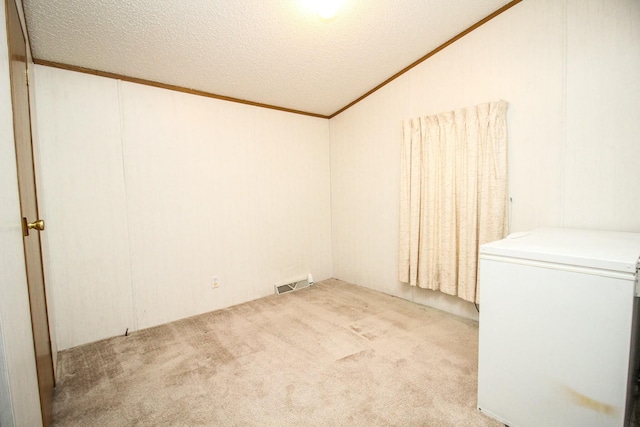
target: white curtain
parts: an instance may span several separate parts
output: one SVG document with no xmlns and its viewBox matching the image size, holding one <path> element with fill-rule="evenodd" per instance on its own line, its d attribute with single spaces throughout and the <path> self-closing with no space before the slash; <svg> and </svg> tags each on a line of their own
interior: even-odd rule
<svg viewBox="0 0 640 427">
<path fill-rule="evenodd" d="M 507 232 L 507 143 L 506 118 L 507 102 L 499 101 L 459 110 L 404 121 L 401 166 L 401 191 L 399 257 L 399 280 L 410 285 L 440 291 L 473 302 L 480 302 L 477 283 L 478 249 L 481 244 L 503 238 Z"/>
</svg>

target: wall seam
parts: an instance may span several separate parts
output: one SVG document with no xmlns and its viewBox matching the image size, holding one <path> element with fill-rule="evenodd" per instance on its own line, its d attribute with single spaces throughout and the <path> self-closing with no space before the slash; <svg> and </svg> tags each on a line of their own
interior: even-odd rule
<svg viewBox="0 0 640 427">
<path fill-rule="evenodd" d="M 566 152 L 567 150 L 567 79 L 568 57 L 568 0 L 564 0 L 563 7 L 562 49 L 562 53 L 561 98 L 561 133 L 560 137 L 561 147 L 561 161 L 560 180 L 561 184 L 560 191 L 560 226 L 565 227 L 566 203 L 565 193 L 566 187 L 566 180 L 567 158 Z"/>
<path fill-rule="evenodd" d="M 335 278 L 334 241 L 334 205 L 333 201 L 334 197 L 333 184 L 333 148 L 332 150 L 333 142 L 332 123 L 333 119 L 327 119 L 329 149 L 329 190 L 330 228 L 330 272 L 331 278 Z"/>
<path fill-rule="evenodd" d="M 120 146 L 122 165 L 122 172 L 125 207 L 125 217 L 127 233 L 128 259 L 129 265 L 129 282 L 131 293 L 132 312 L 131 317 L 133 324 L 132 330 L 137 332 L 139 323 L 134 285 L 132 253 L 132 245 L 130 219 L 130 214 L 128 198 L 126 164 L 125 150 L 124 133 L 124 117 L 122 101 L 122 80 L 116 80 L 117 84 L 118 107 L 119 123 Z M 127 335 L 129 328 L 123 333 Z"/>
</svg>

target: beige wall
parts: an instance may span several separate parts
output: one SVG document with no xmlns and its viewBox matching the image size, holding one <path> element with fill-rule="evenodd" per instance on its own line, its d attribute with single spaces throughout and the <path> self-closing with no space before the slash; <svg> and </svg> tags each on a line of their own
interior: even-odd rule
<svg viewBox="0 0 640 427">
<path fill-rule="evenodd" d="M 273 294 L 275 284 L 305 277 L 310 271 L 318 281 L 331 277 L 329 142 L 328 120 L 248 106 L 47 67 L 36 66 L 36 119 L 43 181 L 42 200 L 48 221 L 47 251 L 58 346 L 62 349 L 164 323 Z M 219 278 L 219 289 L 210 288 L 213 275 Z"/>
<path fill-rule="evenodd" d="M 640 121 L 636 119 L 640 104 L 640 51 L 640 3 L 632 0 L 528 0 L 519 4 L 437 54 L 373 95 L 331 120 L 333 251 L 333 276 L 387 293 L 477 319 L 473 305 L 440 293 L 411 288 L 397 281 L 397 254 L 401 120 L 501 99 L 508 101 L 510 211 L 512 232 L 543 226 L 562 226 L 631 231 L 640 231 L 640 169 L 636 163 L 640 153 Z"/>
<path fill-rule="evenodd" d="M 443 294 L 411 288 L 396 282 L 401 120 L 499 99 L 508 100 L 511 231 L 547 226 L 567 226 L 640 231 L 639 169 L 631 162 L 638 157 L 640 129 L 632 117 L 638 106 L 640 63 L 637 52 L 639 5 L 633 1 L 528 0 L 519 4 L 330 121 L 245 106 L 44 67 L 36 67 L 36 120 L 44 183 L 43 203 L 50 223 L 46 245 L 60 349 L 265 296 L 273 292 L 273 284 L 313 273 L 317 280 L 332 276 L 472 318 L 477 315 L 473 306 Z M 220 277 L 220 289 L 209 289 L 212 275 Z"/>
<path fill-rule="evenodd" d="M 569 226 L 631 231 L 640 231 L 640 168 L 637 163 L 640 158 L 640 32 L 640 3 L 636 0 L 591 0 L 587 2 L 573 0 L 568 2 L 567 36 L 565 142 L 564 147 L 562 222 Z"/>
</svg>

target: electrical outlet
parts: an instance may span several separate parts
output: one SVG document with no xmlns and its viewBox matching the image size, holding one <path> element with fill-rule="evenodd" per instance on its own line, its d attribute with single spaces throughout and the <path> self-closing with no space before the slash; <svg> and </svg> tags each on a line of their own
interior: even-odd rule
<svg viewBox="0 0 640 427">
<path fill-rule="evenodd" d="M 212 289 L 217 289 L 219 287 L 219 283 L 217 275 L 212 277 L 212 281 L 211 283 Z"/>
</svg>

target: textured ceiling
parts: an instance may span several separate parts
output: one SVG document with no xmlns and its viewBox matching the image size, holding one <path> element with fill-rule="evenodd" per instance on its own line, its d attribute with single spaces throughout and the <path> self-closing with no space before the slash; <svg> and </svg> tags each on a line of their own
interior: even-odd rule
<svg viewBox="0 0 640 427">
<path fill-rule="evenodd" d="M 309 11 L 301 0 L 23 0 L 33 55 L 36 60 L 50 61 L 148 80 L 245 100 L 323 115 L 331 115 L 429 52 L 506 4 L 508 0 L 346 0 L 334 18 L 327 21 Z"/>
</svg>

